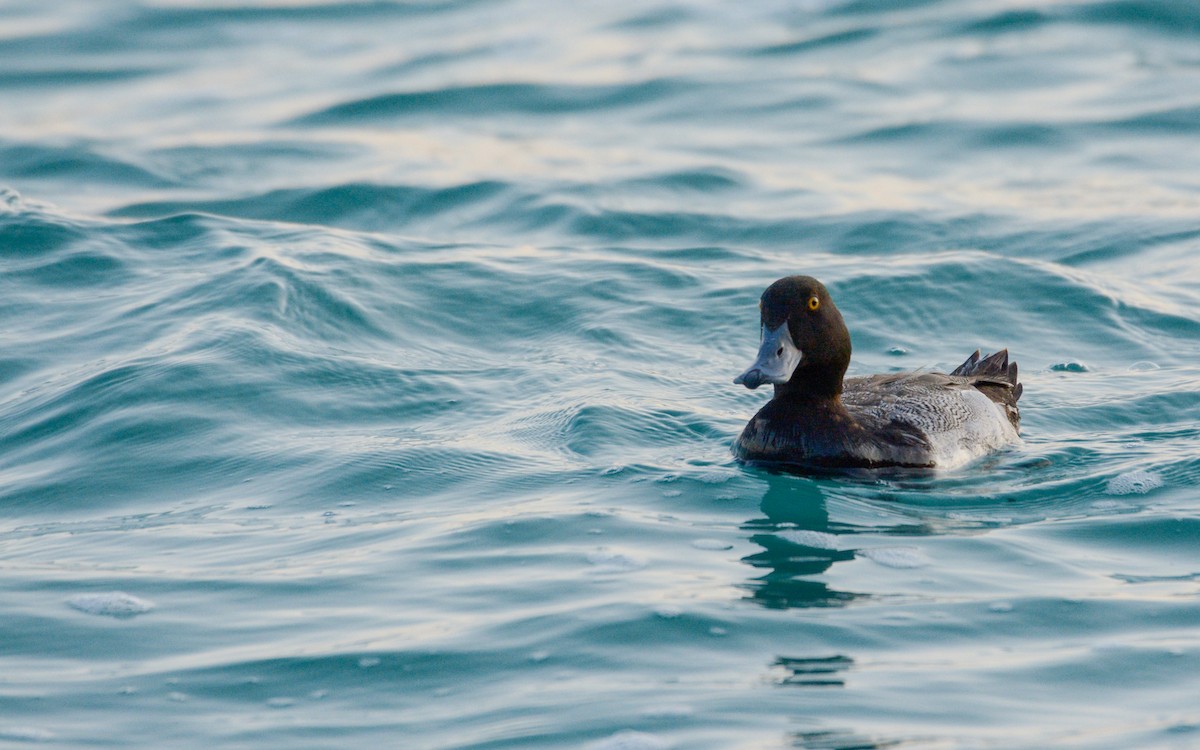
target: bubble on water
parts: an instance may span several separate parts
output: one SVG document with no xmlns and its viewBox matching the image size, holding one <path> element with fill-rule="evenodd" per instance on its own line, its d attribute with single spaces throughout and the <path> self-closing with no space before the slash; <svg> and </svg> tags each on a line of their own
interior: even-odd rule
<svg viewBox="0 0 1200 750">
<path fill-rule="evenodd" d="M 1155 371 L 1161 369 L 1158 364 L 1148 361 L 1139 361 L 1130 365 L 1128 369 L 1131 372 L 1142 372 Z"/>
<path fill-rule="evenodd" d="M 717 551 L 729 550 L 733 548 L 732 544 L 721 540 L 709 538 L 700 538 L 692 541 L 692 546 L 698 549 L 704 550 Z"/>
<path fill-rule="evenodd" d="M 607 738 L 591 743 L 586 746 L 590 750 L 664 750 L 670 747 L 665 741 L 654 735 L 633 730 L 622 730 Z"/>
<path fill-rule="evenodd" d="M 1065 372 L 1078 373 L 1089 372 L 1090 368 L 1085 363 L 1077 361 L 1070 361 L 1051 365 L 1050 370 L 1056 372 Z"/>
<path fill-rule="evenodd" d="M 150 611 L 154 606 L 153 602 L 119 591 L 75 595 L 67 600 L 67 604 L 77 610 L 90 614 L 126 619 Z"/>
<path fill-rule="evenodd" d="M 900 569 L 907 569 L 923 567 L 931 563 L 927 555 L 917 547 L 901 546 L 869 547 L 856 551 L 856 555 L 866 558 L 882 566 Z"/>
<path fill-rule="evenodd" d="M 637 556 L 630 553 L 600 548 L 588 553 L 587 560 L 590 564 L 596 566 L 597 572 L 627 572 L 646 567 L 646 562 Z"/>
<path fill-rule="evenodd" d="M 654 610 L 657 616 L 664 619 L 675 619 L 682 616 L 684 610 L 680 607 L 676 605 L 671 605 L 662 605 Z"/>
<path fill-rule="evenodd" d="M 802 529 L 786 530 L 777 532 L 777 536 L 794 544 L 826 550 L 837 550 L 839 546 L 837 536 L 829 533 Z"/>
<path fill-rule="evenodd" d="M 1109 480 L 1106 489 L 1107 493 L 1113 495 L 1144 494 L 1162 486 L 1164 482 L 1159 475 L 1141 470 L 1137 470 L 1121 474 Z"/>
</svg>

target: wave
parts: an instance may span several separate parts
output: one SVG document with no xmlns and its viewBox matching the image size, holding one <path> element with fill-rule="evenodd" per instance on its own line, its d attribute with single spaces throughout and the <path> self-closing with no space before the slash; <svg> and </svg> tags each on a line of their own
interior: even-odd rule
<svg viewBox="0 0 1200 750">
<path fill-rule="evenodd" d="M 512 82 L 444 88 L 378 95 L 334 105 L 297 118 L 290 125 L 337 125 L 396 119 L 410 116 L 490 114 L 505 113 L 537 115 L 619 110 L 623 108 L 656 103 L 695 88 L 680 79 L 659 79 L 616 85 L 556 85 Z"/>
</svg>

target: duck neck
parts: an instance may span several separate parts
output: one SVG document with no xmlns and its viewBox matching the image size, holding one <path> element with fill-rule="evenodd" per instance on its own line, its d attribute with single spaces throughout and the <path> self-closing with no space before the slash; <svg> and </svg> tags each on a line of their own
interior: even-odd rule
<svg viewBox="0 0 1200 750">
<path fill-rule="evenodd" d="M 802 366 L 797 368 L 792 377 L 787 383 L 775 385 L 775 399 L 809 400 L 839 402 L 843 387 L 843 378 L 846 367 L 806 367 Z"/>
</svg>

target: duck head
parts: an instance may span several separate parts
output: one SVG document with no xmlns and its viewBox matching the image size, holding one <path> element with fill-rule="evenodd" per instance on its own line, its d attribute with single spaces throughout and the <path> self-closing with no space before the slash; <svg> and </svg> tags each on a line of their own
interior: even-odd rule
<svg viewBox="0 0 1200 750">
<path fill-rule="evenodd" d="M 850 361 L 851 349 L 850 336 L 842 317 L 825 287 L 816 279 L 806 276 L 790 276 L 778 280 L 767 288 L 760 299 L 762 341 L 757 357 L 753 364 L 732 382 L 754 389 L 765 383 L 775 384 L 777 396 L 788 394 L 815 396 L 835 396 L 841 392 L 843 378 Z"/>
</svg>

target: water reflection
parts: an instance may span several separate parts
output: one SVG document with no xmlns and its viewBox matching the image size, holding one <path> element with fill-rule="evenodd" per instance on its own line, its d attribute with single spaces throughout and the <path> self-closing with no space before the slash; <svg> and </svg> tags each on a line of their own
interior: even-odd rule
<svg viewBox="0 0 1200 750">
<path fill-rule="evenodd" d="M 810 578 L 828 570 L 836 562 L 854 559 L 854 550 L 839 550 L 838 539 L 831 531 L 828 512 L 823 495 L 815 482 L 783 475 L 768 475 L 767 488 L 760 506 L 765 517 L 748 520 L 741 528 L 752 533 L 749 539 L 764 550 L 745 557 L 742 561 L 766 572 L 744 584 L 751 599 L 769 608 L 816 607 L 842 606 L 863 595 L 831 589 L 825 582 Z"/>
<path fill-rule="evenodd" d="M 895 740 L 883 740 L 866 737 L 851 731 L 842 731 L 834 730 L 797 733 L 792 736 L 792 743 L 795 747 L 804 748 L 808 750 L 880 750 L 899 746 L 902 742 Z"/>
<path fill-rule="evenodd" d="M 778 684 L 805 687 L 844 687 L 845 683 L 840 673 L 850 669 L 854 663 L 852 658 L 842 655 L 836 656 L 799 658 L 779 656 L 772 666 L 783 675 L 777 679 Z"/>
</svg>

